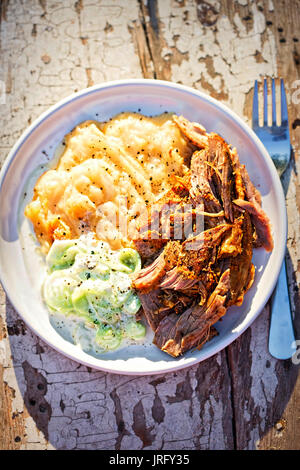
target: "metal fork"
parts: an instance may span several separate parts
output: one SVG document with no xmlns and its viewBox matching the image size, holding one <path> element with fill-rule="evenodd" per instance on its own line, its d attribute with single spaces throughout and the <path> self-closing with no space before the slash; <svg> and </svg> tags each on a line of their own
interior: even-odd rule
<svg viewBox="0 0 300 470">
<path fill-rule="evenodd" d="M 281 124 L 277 126 L 276 111 L 276 92 L 275 81 L 273 77 L 272 82 L 272 125 L 268 126 L 268 93 L 267 80 L 264 78 L 263 105 L 263 126 L 259 126 L 258 86 L 258 82 L 255 81 L 253 101 L 252 123 L 252 127 L 254 131 L 263 143 L 271 157 L 280 177 L 282 176 L 288 165 L 291 153 L 287 107 L 285 90 L 283 79 L 280 80 L 281 100 Z M 269 351 L 272 356 L 278 359 L 287 359 L 293 356 L 296 350 L 292 316 L 287 282 L 286 263 L 284 259 L 277 283 L 271 301 L 271 318 L 269 334 Z"/>
</svg>

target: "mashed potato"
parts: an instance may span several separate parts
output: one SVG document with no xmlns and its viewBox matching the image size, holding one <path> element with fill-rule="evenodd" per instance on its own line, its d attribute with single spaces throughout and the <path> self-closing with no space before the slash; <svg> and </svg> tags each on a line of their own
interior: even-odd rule
<svg viewBox="0 0 300 470">
<path fill-rule="evenodd" d="M 46 171 L 35 184 L 33 200 L 25 208 L 25 215 L 32 221 L 37 238 L 41 245 L 43 252 L 47 253 L 54 240 L 77 238 L 84 233 L 91 231 L 95 232 L 98 238 L 108 242 L 113 250 L 130 245 L 137 218 L 143 208 L 154 201 L 172 186 L 172 175 L 183 176 L 187 169 L 184 163 L 191 154 L 191 150 L 169 113 L 150 118 L 136 113 L 123 113 L 105 123 L 86 121 L 79 125 L 65 137 L 65 149 L 56 168 Z"/>
</svg>

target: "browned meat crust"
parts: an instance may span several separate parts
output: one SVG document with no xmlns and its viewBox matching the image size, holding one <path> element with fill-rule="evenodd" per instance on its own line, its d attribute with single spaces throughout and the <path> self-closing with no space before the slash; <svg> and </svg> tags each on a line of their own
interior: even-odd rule
<svg viewBox="0 0 300 470">
<path fill-rule="evenodd" d="M 172 291 L 168 291 L 158 288 L 146 293 L 139 292 L 139 294 L 144 314 L 152 330 L 155 331 L 163 318 L 172 313 L 177 315 L 183 312 L 193 301 L 193 297 L 188 295 L 184 295 Z"/>
<path fill-rule="evenodd" d="M 182 116 L 173 115 L 173 119 L 174 121 L 188 140 L 190 140 L 196 147 L 202 148 L 206 146 L 207 140 L 207 136 L 206 129 L 198 123 L 189 121 Z"/>
<path fill-rule="evenodd" d="M 260 246 L 264 247 L 268 251 L 272 251 L 273 247 L 273 242 L 269 220 L 265 213 L 262 209 L 260 205 L 254 199 L 252 202 L 239 199 L 233 201 L 235 205 L 249 213 L 256 232 L 256 246 Z"/>
<path fill-rule="evenodd" d="M 235 256 L 231 256 L 226 259 L 225 266 L 228 266 L 230 273 L 230 287 L 226 304 L 227 307 L 231 305 L 242 305 L 244 295 L 250 285 L 250 278 L 253 273 L 254 267 L 252 263 L 252 242 L 253 238 L 252 231 L 253 231 L 251 221 L 249 216 L 246 212 L 242 218 L 242 229 L 243 235 L 241 243 L 241 252 Z"/>
<path fill-rule="evenodd" d="M 206 149 L 194 153 L 191 160 L 191 190 L 190 192 L 192 200 L 197 204 L 203 205 L 205 211 L 213 213 L 222 213 L 223 209 L 221 203 L 217 197 L 215 188 L 210 177 L 211 167 L 207 163 L 208 154 Z M 226 220 L 222 215 L 219 219 L 211 218 L 207 219 L 207 224 L 211 227 Z"/>
<path fill-rule="evenodd" d="M 181 246 L 179 242 L 174 241 L 170 241 L 166 246 L 162 253 L 156 258 L 152 264 L 146 267 L 139 272 L 136 277 L 133 281 L 133 287 L 136 289 L 141 290 L 145 292 L 155 288 L 166 272 L 172 269 L 176 265 L 177 259 L 181 250 Z"/>
<path fill-rule="evenodd" d="M 179 356 L 189 349 L 198 346 L 209 335 L 209 331 L 212 325 L 222 316 L 226 313 L 225 302 L 230 286 L 230 270 L 228 269 L 222 275 L 217 286 L 204 306 L 195 305 L 190 307 L 181 315 L 177 315 L 173 313 L 165 317 L 159 324 L 155 332 L 154 342 L 159 348 L 175 357 Z"/>
<path fill-rule="evenodd" d="M 176 267 L 178 276 L 184 279 L 189 283 L 186 286 L 192 287 L 191 280 L 198 279 L 203 269 L 208 266 L 214 263 L 218 254 L 217 249 L 223 238 L 225 233 L 232 230 L 232 225 L 228 224 L 223 224 L 205 231 L 194 237 L 187 239 L 182 243 L 178 241 L 170 241 L 165 247 L 159 256 L 154 260 L 152 264 L 141 270 L 133 281 L 134 288 L 143 291 L 148 291 L 155 288 L 163 278 L 166 273 L 170 273 Z M 160 285 L 162 287 L 164 279 Z"/>
</svg>

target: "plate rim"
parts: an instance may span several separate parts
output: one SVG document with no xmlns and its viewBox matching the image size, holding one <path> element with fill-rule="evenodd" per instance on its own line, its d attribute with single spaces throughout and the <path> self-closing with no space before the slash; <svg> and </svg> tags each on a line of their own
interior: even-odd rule
<svg viewBox="0 0 300 470">
<path fill-rule="evenodd" d="M 240 116 L 226 105 L 207 94 L 192 87 L 169 81 L 153 79 L 133 78 L 108 81 L 77 91 L 60 100 L 42 113 L 24 130 L 7 155 L 0 171 L 0 195 L 6 175 L 20 149 L 30 136 L 44 121 L 57 111 L 75 100 L 104 89 L 131 86 L 129 85 L 142 86 L 148 85 L 157 87 L 171 88 L 191 94 L 212 104 L 228 116 L 247 134 L 263 156 L 271 176 L 275 192 L 280 201 L 279 208 L 282 226 L 282 238 L 278 247 L 279 255 L 276 259 L 273 271 L 274 275 L 268 289 L 263 293 L 260 303 L 261 308 L 257 308 L 245 325 L 237 332 L 233 332 L 221 340 L 213 352 L 206 354 L 203 358 L 196 357 L 186 363 L 169 362 L 165 368 L 154 368 L 146 371 L 120 370 L 105 367 L 105 360 L 98 358 L 99 366 L 84 360 L 76 358 L 58 346 L 56 346 L 30 324 L 16 307 L 5 282 L 5 273 L 0 268 L 0 281 L 11 305 L 29 328 L 49 346 L 66 357 L 88 367 L 106 372 L 124 375 L 134 375 L 138 376 L 149 375 L 156 375 L 176 371 L 199 363 L 217 354 L 241 336 L 260 314 L 268 301 L 276 284 L 285 254 L 288 224 L 286 207 L 284 194 L 281 182 L 272 160 L 264 145 L 251 128 Z"/>
</svg>

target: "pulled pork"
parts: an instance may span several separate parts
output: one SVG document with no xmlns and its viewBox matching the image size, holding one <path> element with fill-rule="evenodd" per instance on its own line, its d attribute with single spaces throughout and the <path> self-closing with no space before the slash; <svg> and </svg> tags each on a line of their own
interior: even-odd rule
<svg viewBox="0 0 300 470">
<path fill-rule="evenodd" d="M 177 178 L 172 189 L 159 200 L 153 211 L 139 229 L 139 235 L 134 243 L 143 260 L 143 268 L 135 277 L 132 284 L 138 293 L 146 319 L 155 333 L 153 342 L 162 350 L 174 357 L 181 355 L 192 348 L 199 348 L 218 333 L 213 326 L 226 312 L 231 305 L 241 305 L 245 294 L 252 284 L 256 272 L 252 263 L 253 247 L 263 247 L 268 251 L 272 250 L 273 242 L 269 220 L 261 207 L 261 196 L 251 181 L 244 165 L 240 164 L 236 150 L 231 148 L 218 134 L 212 133 L 208 134 L 200 124 L 190 122 L 181 116 L 173 116 L 174 121 L 190 144 L 195 147 L 190 164 L 190 169 L 184 178 Z"/>
</svg>

